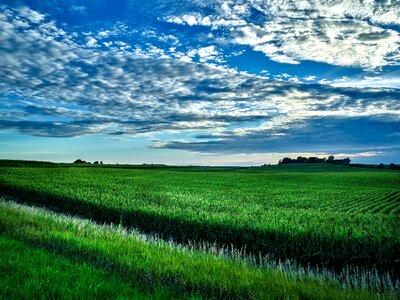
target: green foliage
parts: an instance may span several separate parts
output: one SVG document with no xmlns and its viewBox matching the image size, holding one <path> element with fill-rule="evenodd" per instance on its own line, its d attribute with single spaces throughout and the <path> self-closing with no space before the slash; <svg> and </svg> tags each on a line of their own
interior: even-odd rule
<svg viewBox="0 0 400 300">
<path fill-rule="evenodd" d="M 154 242 L 145 241 L 133 232 L 129 232 L 118 226 L 99 226 L 85 220 L 73 218 L 28 207 L 0 201 L 0 269 L 3 274 L 0 278 L 0 296 L 7 299 L 16 298 L 37 299 L 100 298 L 115 299 L 131 298 L 135 299 L 148 298 L 170 299 L 174 297 L 185 298 L 244 299 L 374 299 L 378 296 L 383 299 L 394 299 L 396 294 L 372 292 L 366 289 L 353 289 L 343 288 L 341 284 L 318 277 L 300 275 L 295 279 L 280 271 L 267 268 L 256 268 L 243 261 L 236 261 L 198 251 L 175 247 L 162 241 Z"/>
<path fill-rule="evenodd" d="M 83 262 L 79 263 L 74 260 L 64 256 L 60 256 L 53 252 L 41 247 L 36 247 L 26 242 L 14 239 L 5 235 L 0 235 L 0 268 L 1 272 L 0 283 L 0 299 L 7 299 L 118 299 L 148 299 L 152 297 L 155 299 L 166 299 L 171 297 L 171 293 L 164 289 L 157 289 L 152 293 L 145 293 L 134 289 L 130 283 L 121 281 L 121 278 L 116 274 L 107 272 L 101 269 L 96 268 Z"/>
<path fill-rule="evenodd" d="M 233 245 L 239 248 L 246 246 L 248 251 L 272 255 L 276 259 L 293 259 L 305 266 L 309 264 L 341 269 L 349 265 L 377 268 L 381 271 L 388 271 L 398 278 L 400 250 L 399 222 L 400 202 L 400 175 L 394 171 L 355 170 L 343 167 L 326 168 L 315 166 L 309 170 L 305 168 L 268 168 L 264 169 L 212 172 L 191 172 L 160 170 L 137 170 L 94 168 L 3 168 L 0 174 L 0 189 L 5 193 L 17 196 L 24 201 L 48 206 L 64 212 L 80 215 L 94 220 L 137 227 L 146 232 L 156 232 L 162 237 L 172 237 L 179 242 L 193 240 L 215 241 L 220 245 Z M 351 171 L 341 173 L 337 168 Z"/>
<path fill-rule="evenodd" d="M 38 161 L 18 160 L 4 160 L 0 159 L 0 167 L 53 167 L 58 165 L 55 163 L 42 161 Z"/>
</svg>

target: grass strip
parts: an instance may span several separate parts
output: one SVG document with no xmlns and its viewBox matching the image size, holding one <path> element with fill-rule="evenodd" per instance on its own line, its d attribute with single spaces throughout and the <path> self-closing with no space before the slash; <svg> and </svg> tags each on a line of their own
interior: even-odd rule
<svg viewBox="0 0 400 300">
<path fill-rule="evenodd" d="M 176 297 L 194 297 L 226 299 L 374 299 L 378 296 L 386 299 L 396 299 L 396 294 L 372 292 L 366 289 L 345 289 L 338 283 L 323 279 L 306 276 L 294 280 L 278 270 L 263 268 L 255 268 L 244 262 L 230 260 L 200 252 L 174 248 L 169 244 L 161 242 L 145 242 L 122 228 L 113 226 L 100 226 L 86 220 L 69 217 L 10 203 L 0 202 L 0 234 L 38 249 L 45 249 L 57 258 L 67 259 L 79 265 L 87 264 L 106 273 L 117 275 L 125 282 L 140 290 L 150 293 L 166 290 Z M 2 285 L 8 287 L 10 283 L 5 284 L 2 278 Z M 49 289 L 53 286 L 50 280 Z"/>
</svg>

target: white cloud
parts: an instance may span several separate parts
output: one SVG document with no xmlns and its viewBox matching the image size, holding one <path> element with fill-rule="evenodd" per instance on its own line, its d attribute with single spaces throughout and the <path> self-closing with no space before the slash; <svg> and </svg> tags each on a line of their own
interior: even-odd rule
<svg viewBox="0 0 400 300">
<path fill-rule="evenodd" d="M 102 38 L 109 37 L 111 33 L 109 30 L 105 30 L 98 32 L 97 35 L 98 38 Z"/>
<path fill-rule="evenodd" d="M 197 15 L 183 14 L 182 16 L 178 17 L 172 17 L 166 18 L 166 21 L 171 23 L 180 24 L 185 24 L 191 26 L 195 25 L 210 26 L 211 22 L 209 17 L 204 17 L 204 18 L 199 15 Z"/>
<path fill-rule="evenodd" d="M 44 20 L 45 16 L 42 14 L 38 13 L 38 12 L 31 9 L 28 7 L 24 6 L 19 8 L 20 16 L 24 17 L 33 23 L 39 23 Z"/>
<path fill-rule="evenodd" d="M 86 46 L 91 47 L 96 47 L 98 46 L 97 41 L 96 39 L 90 36 L 88 37 L 87 38 Z"/>
<path fill-rule="evenodd" d="M 184 62 L 192 62 L 192 59 L 188 56 L 182 56 L 177 60 Z"/>
<path fill-rule="evenodd" d="M 197 13 L 166 17 L 166 21 L 181 24 L 210 26 L 215 29 L 222 27 L 226 28 L 232 42 L 237 44 L 248 45 L 256 51 L 262 52 L 271 59 L 280 63 L 297 64 L 301 61 L 310 60 L 334 65 L 359 67 L 365 69 L 377 69 L 387 65 L 400 65 L 400 36 L 399 32 L 385 25 L 400 25 L 400 1 L 348 0 L 275 0 L 271 1 L 257 0 L 226 1 L 220 0 L 211 1 L 214 12 L 208 15 Z M 257 11 L 257 15 L 251 15 L 252 10 Z M 202 22 L 206 17 L 208 22 Z"/>
<path fill-rule="evenodd" d="M 118 51 L 103 51 L 98 47 L 87 47 L 86 42 L 59 29 L 55 22 L 43 20 L 38 24 L 28 20 L 23 20 L 30 26 L 23 30 L 11 20 L 22 18 L 20 10 L 8 9 L 0 14 L 0 39 L 2 46 L 0 50 L 0 88 L 2 95 L 1 129 L 15 129 L 28 134 L 51 136 L 74 136 L 86 134 L 139 134 L 170 131 L 189 133 L 196 131 L 211 132 L 221 140 L 231 140 L 231 147 L 238 137 L 249 137 L 250 145 L 261 139 L 263 145 L 274 145 L 264 141 L 265 136 L 272 140 L 289 136 L 292 130 L 307 129 L 311 121 L 323 119 L 374 118 L 388 122 L 398 122 L 400 118 L 399 91 L 338 88 L 297 83 L 300 79 L 285 73 L 280 76 L 287 81 L 278 81 L 205 63 L 201 64 L 190 63 L 188 53 L 179 52 L 173 47 L 168 51 L 152 46 L 144 50 L 139 47 L 132 49 L 124 42 L 114 42 L 119 45 Z M 195 49 L 191 55 L 206 62 L 217 57 L 220 53 L 215 45 Z M 84 36 L 95 45 L 97 34 L 90 33 Z M 172 56 L 180 61 L 160 57 Z M 261 142 L 257 142 L 255 147 L 262 147 Z"/>
<path fill-rule="evenodd" d="M 365 87 L 372 88 L 393 88 L 400 89 L 400 76 L 385 75 L 383 76 L 367 76 L 360 78 L 352 78 L 352 79 L 345 77 L 346 78 L 341 78 L 334 80 L 330 83 L 332 86 L 339 87 L 357 87 L 361 88 Z"/>
<path fill-rule="evenodd" d="M 262 52 L 273 60 L 285 63 L 295 64 L 302 60 L 308 60 L 328 63 L 333 65 L 356 66 L 368 69 L 380 67 L 397 63 L 393 54 L 399 51 L 400 35 L 395 31 L 370 25 L 365 21 L 354 21 L 350 23 L 346 20 L 313 20 L 279 19 L 266 22 L 263 27 L 252 25 L 239 28 L 234 34 L 233 42 L 240 44 L 252 46 L 254 50 Z"/>
<path fill-rule="evenodd" d="M 199 58 L 199 62 L 206 62 L 212 60 L 219 60 L 221 59 L 217 56 L 221 55 L 214 45 L 210 45 L 212 46 L 203 47 L 196 49 L 192 49 L 188 52 L 186 57 L 192 58 L 197 57 Z"/>
<path fill-rule="evenodd" d="M 186 15 L 184 15 L 183 18 L 183 22 L 185 22 L 190 26 L 197 25 L 198 23 L 198 22 L 194 16 Z"/>
<path fill-rule="evenodd" d="M 315 81 L 317 77 L 313 75 L 309 75 L 311 76 L 307 76 L 303 78 L 305 81 Z"/>
<path fill-rule="evenodd" d="M 179 44 L 179 39 L 175 36 L 170 34 L 168 35 L 162 35 L 158 37 L 158 40 L 169 44 L 175 45 Z"/>
<path fill-rule="evenodd" d="M 184 14 L 180 16 L 170 16 L 163 19 L 167 22 L 183 25 L 187 25 L 191 26 L 195 25 L 206 26 L 210 26 L 216 29 L 220 27 L 237 26 L 244 25 L 247 23 L 243 20 L 236 19 L 232 20 L 229 20 L 222 18 L 207 16 L 203 16 L 197 13 L 198 14 Z"/>
<path fill-rule="evenodd" d="M 26 28 L 30 26 L 29 23 L 26 22 L 21 20 L 16 19 L 15 18 L 12 22 L 15 27 L 20 28 Z"/>
</svg>

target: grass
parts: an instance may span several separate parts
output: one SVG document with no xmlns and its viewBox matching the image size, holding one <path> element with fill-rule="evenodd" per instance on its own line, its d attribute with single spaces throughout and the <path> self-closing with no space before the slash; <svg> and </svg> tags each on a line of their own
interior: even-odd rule
<svg viewBox="0 0 400 300">
<path fill-rule="evenodd" d="M 183 247 L 177 247 L 172 244 L 155 239 L 150 241 L 133 231 L 128 231 L 121 226 L 97 225 L 92 222 L 10 202 L 0 201 L 0 248 L 2 252 L 0 259 L 0 269 L 2 273 L 0 281 L 0 293 L 5 298 L 83 298 L 95 298 L 103 296 L 107 298 L 139 298 L 150 297 L 169 298 L 272 299 L 372 299 L 379 297 L 385 299 L 396 299 L 395 290 L 383 292 L 361 288 L 349 288 L 333 280 L 320 276 L 295 275 L 280 270 L 262 267 L 254 267 L 245 260 L 234 260 Z"/>
<path fill-rule="evenodd" d="M 171 298 L 171 294 L 169 291 L 160 289 L 150 293 L 141 292 L 132 287 L 130 283 L 121 281 L 121 278 L 117 274 L 104 271 L 84 262 L 77 262 L 41 247 L 34 247 L 29 243 L 15 239 L 7 235 L 0 235 L 0 251 L 2 255 L 0 257 L 0 299 L 79 299 L 83 297 L 86 299 L 148 299 L 153 296 L 156 299 L 162 299 Z"/>
<path fill-rule="evenodd" d="M 296 264 L 326 267 L 340 270 L 349 266 L 376 268 L 381 272 L 388 272 L 395 278 L 399 278 L 400 256 L 399 214 L 400 210 L 400 173 L 394 171 L 353 169 L 341 166 L 284 166 L 220 171 L 222 172 L 119 169 L 97 168 L 2 168 L 0 175 L 0 190 L 28 202 L 48 206 L 62 212 L 77 214 L 97 221 L 137 227 L 148 233 L 155 232 L 164 238 L 173 238 L 179 242 L 186 242 L 190 240 L 216 242 L 219 246 L 231 244 L 238 248 L 246 247 L 249 252 L 267 254 L 278 260 L 290 259 Z"/>
</svg>

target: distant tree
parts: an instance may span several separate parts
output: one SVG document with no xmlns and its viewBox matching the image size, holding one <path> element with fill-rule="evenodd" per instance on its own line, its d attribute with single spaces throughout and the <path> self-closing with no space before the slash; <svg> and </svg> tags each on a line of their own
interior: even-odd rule
<svg viewBox="0 0 400 300">
<path fill-rule="evenodd" d="M 100 164 L 103 164 L 103 161 L 100 161 Z"/>
<path fill-rule="evenodd" d="M 94 161 L 93 165 L 94 164 L 99 164 L 99 162 L 98 161 Z"/>
<path fill-rule="evenodd" d="M 390 169 L 396 170 L 400 170 L 400 165 L 397 165 L 393 163 L 392 162 L 389 166 Z"/>
<path fill-rule="evenodd" d="M 313 164 L 318 163 L 326 163 L 343 164 L 347 164 L 351 163 L 349 158 L 343 159 L 334 159 L 334 156 L 329 156 L 328 159 L 324 158 L 312 157 L 305 157 L 299 156 L 295 159 L 294 159 L 286 157 L 280 160 L 278 164 L 282 164 L 301 163 L 309 163 Z"/>
<path fill-rule="evenodd" d="M 345 165 L 349 164 L 351 160 L 349 159 L 351 158 L 347 158 L 343 159 L 335 159 L 333 160 L 333 164 L 340 165 Z"/>
<path fill-rule="evenodd" d="M 280 160 L 279 164 L 288 164 L 296 162 L 297 161 L 290 158 L 286 157 L 284 158 L 281 160 Z"/>
<path fill-rule="evenodd" d="M 298 156 L 296 160 L 297 163 L 306 163 L 307 162 L 307 158 L 306 157 Z"/>
<path fill-rule="evenodd" d="M 73 162 L 76 164 L 81 164 L 88 163 L 86 161 L 79 159 L 78 159 Z"/>
<path fill-rule="evenodd" d="M 383 169 L 384 168 L 384 164 L 382 163 L 380 164 L 379 164 L 378 168 L 382 168 Z"/>
<path fill-rule="evenodd" d="M 307 162 L 310 163 L 318 163 L 319 161 L 318 157 L 309 157 Z"/>
</svg>

